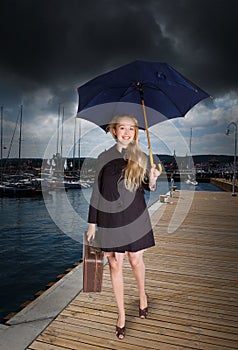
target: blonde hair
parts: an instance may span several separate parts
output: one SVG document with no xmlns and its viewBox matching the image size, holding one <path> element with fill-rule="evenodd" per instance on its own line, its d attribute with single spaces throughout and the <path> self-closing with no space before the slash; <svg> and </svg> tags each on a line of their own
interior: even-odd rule
<svg viewBox="0 0 238 350">
<path fill-rule="evenodd" d="M 136 118 L 130 115 L 118 115 L 114 117 L 108 127 L 109 130 L 114 139 L 116 140 L 116 127 L 120 120 L 124 117 L 130 118 L 135 128 L 135 134 L 133 142 L 130 143 L 126 149 L 124 158 L 127 160 L 127 164 L 125 168 L 124 175 L 124 182 L 126 189 L 132 192 L 134 191 L 144 182 L 146 173 L 147 165 L 147 156 L 142 151 L 140 147 L 139 140 L 139 133 L 138 122 Z"/>
</svg>

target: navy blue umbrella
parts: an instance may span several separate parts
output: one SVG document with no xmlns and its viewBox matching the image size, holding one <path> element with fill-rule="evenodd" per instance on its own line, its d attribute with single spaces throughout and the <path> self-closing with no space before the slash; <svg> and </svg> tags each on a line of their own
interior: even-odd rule
<svg viewBox="0 0 238 350">
<path fill-rule="evenodd" d="M 150 144 L 150 138 L 148 128 L 153 125 L 158 123 L 163 120 L 182 117 L 195 105 L 203 99 L 209 97 L 209 94 L 204 91 L 192 82 L 183 76 L 169 65 L 165 63 L 141 61 L 137 60 L 94 78 L 78 88 L 79 103 L 78 104 L 78 117 L 91 121 L 95 123 L 104 129 L 110 121 L 115 112 L 123 112 L 133 114 L 138 119 L 139 127 L 146 130 L 151 162 L 153 164 L 152 152 Z M 93 112 L 91 107 L 102 105 L 107 108 L 102 108 L 102 116 L 98 112 Z M 138 109 L 135 110 L 135 103 L 144 113 L 138 113 Z M 125 112 L 125 103 L 127 107 Z"/>
</svg>

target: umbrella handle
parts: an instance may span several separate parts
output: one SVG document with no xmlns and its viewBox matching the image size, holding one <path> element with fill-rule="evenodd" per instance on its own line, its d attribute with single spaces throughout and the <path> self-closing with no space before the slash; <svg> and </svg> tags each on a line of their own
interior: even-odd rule
<svg viewBox="0 0 238 350">
<path fill-rule="evenodd" d="M 154 164 L 153 157 L 153 153 L 151 148 L 149 148 L 149 152 L 150 164 L 152 168 Z"/>
<path fill-rule="evenodd" d="M 161 164 L 159 162 L 158 164 L 158 168 L 161 175 L 163 170 Z"/>
<path fill-rule="evenodd" d="M 145 106 L 144 99 L 142 95 L 142 90 L 141 92 L 141 102 L 143 113 L 144 121 L 145 125 L 145 129 L 147 138 L 148 148 L 149 150 L 150 164 L 152 168 L 154 164 L 153 157 L 153 153 L 151 148 L 150 137 L 148 128 L 148 124 L 147 119 Z"/>
<path fill-rule="evenodd" d="M 148 128 L 148 125 L 146 112 L 145 105 L 141 83 L 138 82 L 137 85 L 138 85 L 141 99 L 141 103 L 143 112 L 144 121 L 145 125 L 145 129 L 147 137 L 148 147 L 149 150 L 150 164 L 153 169 L 154 164 L 153 157 L 153 153 L 151 147 L 150 136 Z M 159 162 L 158 166 L 160 174 L 162 173 L 162 167 L 160 163 Z"/>
</svg>

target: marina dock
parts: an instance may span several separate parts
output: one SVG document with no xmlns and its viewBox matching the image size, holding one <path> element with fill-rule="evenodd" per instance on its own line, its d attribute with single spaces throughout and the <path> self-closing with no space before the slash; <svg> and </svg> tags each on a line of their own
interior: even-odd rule
<svg viewBox="0 0 238 350">
<path fill-rule="evenodd" d="M 82 293 L 82 272 L 79 266 L 59 281 L 58 292 L 55 285 L 29 305 L 0 328 L 0 345 L 3 344 L 2 350 L 91 350 L 107 349 L 130 350 L 143 349 L 176 350 L 180 349 L 219 350 L 236 350 L 238 346 L 238 197 L 232 197 L 230 192 L 176 191 L 168 203 L 155 203 L 150 210 L 157 245 L 145 252 L 144 258 L 146 266 L 146 289 L 149 296 L 149 314 L 147 319 L 141 320 L 138 316 L 138 298 L 136 284 L 126 256 L 124 266 L 126 318 L 127 333 L 124 340 L 118 340 L 115 335 L 115 328 L 117 317 L 117 309 L 111 285 L 108 264 L 104 267 L 103 288 L 101 293 Z M 18 341 L 19 347 L 10 347 Z M 44 305 L 48 299 L 48 305 Z"/>
</svg>

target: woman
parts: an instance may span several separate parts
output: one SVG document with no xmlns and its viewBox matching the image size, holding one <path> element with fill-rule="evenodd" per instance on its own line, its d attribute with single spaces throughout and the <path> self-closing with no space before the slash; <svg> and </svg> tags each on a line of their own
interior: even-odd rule
<svg viewBox="0 0 238 350">
<path fill-rule="evenodd" d="M 127 253 L 139 290 L 139 318 L 146 318 L 148 313 L 147 296 L 145 290 L 145 266 L 143 260 L 143 251 L 147 248 L 151 247 L 155 245 L 153 233 L 149 216 L 144 196 L 144 190 L 155 190 L 156 186 L 156 181 L 160 173 L 154 166 L 148 174 L 147 169 L 147 157 L 141 150 L 139 143 L 138 121 L 133 117 L 128 115 L 114 117 L 109 126 L 109 130 L 113 137 L 116 141 L 116 145 L 99 155 L 95 181 L 92 195 L 90 203 L 88 220 L 89 224 L 87 235 L 89 240 L 95 237 L 96 229 L 97 224 L 97 237 L 100 241 L 101 247 L 108 259 L 112 284 L 118 308 L 118 318 L 116 328 L 116 334 L 119 339 L 124 339 L 126 330 L 125 319 L 123 275 L 122 271 L 124 255 Z"/>
</svg>

